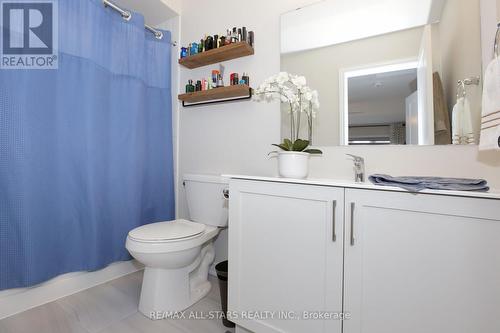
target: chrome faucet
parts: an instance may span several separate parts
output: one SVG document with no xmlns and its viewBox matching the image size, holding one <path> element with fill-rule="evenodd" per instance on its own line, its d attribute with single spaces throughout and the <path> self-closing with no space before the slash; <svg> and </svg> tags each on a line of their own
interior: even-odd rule
<svg viewBox="0 0 500 333">
<path fill-rule="evenodd" d="M 355 182 L 357 183 L 361 183 L 365 182 L 365 161 L 362 157 L 350 154 L 345 154 L 353 158 L 354 164 L 355 178 Z"/>
</svg>

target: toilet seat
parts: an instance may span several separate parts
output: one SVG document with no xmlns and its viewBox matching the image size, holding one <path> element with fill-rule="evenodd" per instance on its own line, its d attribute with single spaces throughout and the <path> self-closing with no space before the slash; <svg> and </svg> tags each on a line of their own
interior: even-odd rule
<svg viewBox="0 0 500 333">
<path fill-rule="evenodd" d="M 153 223 L 141 226 L 130 231 L 128 235 L 130 239 L 138 242 L 153 243 L 161 243 L 181 241 L 200 237 L 205 231 L 206 225 L 182 219 L 174 220 L 175 221 Z"/>
<path fill-rule="evenodd" d="M 190 249 L 201 245 L 215 237 L 219 233 L 219 229 L 217 227 L 209 226 L 204 226 L 204 231 L 197 235 L 185 238 L 173 240 L 155 241 L 137 240 L 128 235 L 126 242 L 126 247 L 129 252 L 133 252 L 145 254 L 173 253 L 174 252 Z M 174 222 L 166 222 L 170 224 Z"/>
</svg>

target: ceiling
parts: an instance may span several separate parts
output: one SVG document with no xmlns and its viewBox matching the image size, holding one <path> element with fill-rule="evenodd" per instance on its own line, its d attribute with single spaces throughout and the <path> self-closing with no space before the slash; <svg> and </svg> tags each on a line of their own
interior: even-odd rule
<svg viewBox="0 0 500 333">
<path fill-rule="evenodd" d="M 180 10 L 180 0 L 110 0 L 114 3 L 121 7 L 121 8 L 131 10 L 142 14 L 145 18 L 146 24 L 153 26 L 157 26 L 166 21 L 174 17 L 179 16 Z"/>
<path fill-rule="evenodd" d="M 403 100 L 415 90 L 410 88 L 410 84 L 417 78 L 417 69 L 408 69 L 410 70 L 405 70 L 383 73 L 362 76 L 351 78 L 350 77 L 348 90 L 349 96 L 349 103 L 360 102 L 370 100 L 378 100 L 400 98 Z"/>
</svg>

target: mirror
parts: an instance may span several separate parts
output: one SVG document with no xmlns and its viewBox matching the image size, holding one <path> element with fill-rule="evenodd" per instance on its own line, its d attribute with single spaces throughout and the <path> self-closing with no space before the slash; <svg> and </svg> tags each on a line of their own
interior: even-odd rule
<svg viewBox="0 0 500 333">
<path fill-rule="evenodd" d="M 305 76 L 309 87 L 318 91 L 321 105 L 314 120 L 312 142 L 316 146 L 357 145 L 424 145 L 473 144 L 478 142 L 481 116 L 481 78 L 482 68 L 480 0 L 326 0 L 286 13 L 281 17 L 281 71 Z M 471 119 L 467 122 L 453 125 L 453 108 L 467 109 Z M 282 139 L 290 132 L 289 110 L 282 106 Z M 305 124 L 301 131 L 302 137 L 306 136 Z"/>
</svg>

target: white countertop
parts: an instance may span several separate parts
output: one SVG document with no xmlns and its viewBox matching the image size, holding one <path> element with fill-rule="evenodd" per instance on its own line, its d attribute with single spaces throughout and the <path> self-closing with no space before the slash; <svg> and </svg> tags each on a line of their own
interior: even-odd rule
<svg viewBox="0 0 500 333">
<path fill-rule="evenodd" d="M 230 174 L 221 176 L 232 179 L 238 179 L 258 181 L 277 182 L 283 183 L 300 184 L 337 187 L 363 189 L 378 190 L 389 191 L 406 192 L 411 193 L 404 189 L 396 187 L 379 186 L 368 182 L 362 183 L 349 182 L 344 180 L 324 179 L 315 179 L 311 178 L 303 179 L 296 179 L 273 177 L 254 176 L 242 175 L 233 175 Z M 500 191 L 494 190 L 487 192 L 457 191 L 435 190 L 424 190 L 417 193 L 424 194 L 445 195 L 452 196 L 493 199 L 500 200 Z"/>
</svg>

